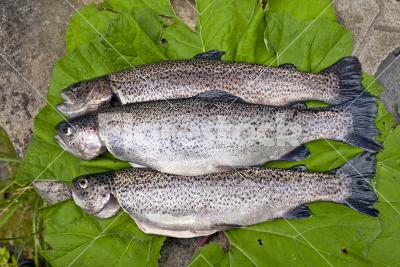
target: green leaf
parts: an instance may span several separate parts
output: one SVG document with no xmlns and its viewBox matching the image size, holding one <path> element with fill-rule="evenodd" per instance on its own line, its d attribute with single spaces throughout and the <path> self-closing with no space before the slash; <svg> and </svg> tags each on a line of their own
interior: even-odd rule
<svg viewBox="0 0 400 267">
<path fill-rule="evenodd" d="M 380 219 L 382 230 L 380 234 L 369 249 L 369 257 L 380 263 L 393 266 L 398 265 L 400 261 L 400 257 L 399 253 L 391 253 L 395 251 L 400 251 L 400 226 L 399 222 L 400 218 L 400 198 L 399 194 L 400 190 L 400 152 L 398 148 L 400 147 L 400 127 L 397 128 L 391 132 L 384 142 L 384 149 L 378 156 L 376 187 L 376 191 L 379 192 L 379 202 L 376 206 L 380 213 L 379 219 Z"/>
<path fill-rule="evenodd" d="M 321 19 L 336 23 L 336 12 L 332 5 L 333 5 L 332 1 L 328 0 L 312 1 L 300 2 L 297 0 L 287 0 L 283 1 L 279 0 L 269 0 L 267 3 L 269 13 L 277 13 L 283 11 L 289 14 L 294 17 L 303 21 L 312 21 L 316 19 Z"/>
<path fill-rule="evenodd" d="M 4 182 L 7 178 L 12 177 L 14 177 L 15 173 L 16 163 L 20 162 L 19 161 L 18 159 L 12 143 L 5 130 L 0 127 L 0 164 L 4 166 L 7 170 L 6 173 L 4 170 L 0 173 L 4 173 L 8 176 L 6 177 L 0 177 L 0 182 Z"/>
<path fill-rule="evenodd" d="M 89 43 L 93 40 L 100 40 L 102 37 L 97 33 L 105 34 L 110 20 L 114 18 L 118 17 L 117 14 L 107 10 L 98 10 L 95 4 L 91 4 L 79 10 L 79 13 L 75 13 L 70 22 L 66 34 L 66 52 L 72 52 L 76 48 L 81 45 Z"/>
<path fill-rule="evenodd" d="M 133 1 L 117 0 L 106 0 L 101 4 L 104 8 L 112 10 L 119 13 L 129 13 L 133 10 L 139 9 L 144 10 L 144 9 L 155 12 L 157 14 L 165 16 L 174 16 L 175 14 L 170 3 L 170 1 L 166 0 L 152 1 L 154 0 L 137 0 Z"/>
<path fill-rule="evenodd" d="M 352 40 L 351 35 L 347 29 L 335 22 L 328 21 L 320 18 L 313 23 L 309 20 L 305 21 L 292 16 L 285 12 L 278 12 L 274 13 L 268 12 L 266 17 L 267 21 L 266 33 L 265 34 L 269 47 L 277 56 L 274 66 L 289 63 L 294 64 L 299 70 L 307 71 L 318 72 L 331 65 L 341 58 L 352 54 Z"/>
<path fill-rule="evenodd" d="M 223 250 L 222 246 L 219 244 L 215 243 L 211 243 L 206 245 L 196 252 L 192 257 L 192 259 L 189 265 L 189 266 L 193 267 L 202 266 L 211 266 L 215 267 L 224 266 L 229 266 L 229 259 L 228 257 Z"/>
<path fill-rule="evenodd" d="M 211 50 L 220 50 L 226 52 L 223 58 L 227 60 L 234 60 L 239 43 L 240 47 L 239 56 L 244 53 L 246 54 L 255 52 L 249 50 L 249 46 L 254 47 L 254 43 L 262 37 L 260 33 L 263 32 L 264 26 L 256 27 L 260 24 L 264 14 L 260 1 L 255 0 L 247 1 L 237 1 L 233 0 L 223 1 L 206 0 L 202 1 L 197 1 L 198 21 L 196 32 L 194 32 L 188 27 L 182 23 L 180 19 L 175 18 L 173 24 L 166 28 L 161 37 L 167 41 L 166 48 L 168 58 L 190 58 L 197 54 Z M 254 28 L 259 29 L 257 38 L 251 37 L 255 40 L 246 40 L 252 33 L 257 34 Z M 267 50 L 264 46 L 261 50 Z"/>
<path fill-rule="evenodd" d="M 136 225 L 132 223 L 132 219 L 125 213 L 120 214 L 113 218 L 105 220 L 99 220 L 85 213 L 75 205 L 74 201 L 68 201 L 44 210 L 45 240 L 53 249 L 41 253 L 52 266 L 68 266 L 73 263 L 77 266 L 93 266 L 93 262 L 98 266 L 130 266 L 133 262 L 137 266 L 156 266 L 159 258 L 159 251 L 165 239 L 164 237 L 143 234 Z"/>
</svg>

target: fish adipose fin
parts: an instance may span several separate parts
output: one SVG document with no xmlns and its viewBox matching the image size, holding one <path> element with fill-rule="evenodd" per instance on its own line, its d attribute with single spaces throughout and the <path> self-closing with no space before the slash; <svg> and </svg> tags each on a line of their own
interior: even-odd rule
<svg viewBox="0 0 400 267">
<path fill-rule="evenodd" d="M 195 59 L 213 60 L 221 60 L 222 56 L 226 53 L 225 52 L 217 50 L 212 50 L 202 53 L 199 54 L 193 57 Z"/>
<path fill-rule="evenodd" d="M 282 68 L 290 70 L 297 70 L 297 67 L 295 65 L 289 63 L 283 64 L 282 64 L 277 67 Z"/>
<path fill-rule="evenodd" d="M 361 148 L 369 152 L 375 152 L 379 151 L 382 147 L 379 143 L 375 141 L 376 137 L 380 134 L 375 125 L 375 119 L 377 112 L 376 102 L 376 98 L 372 96 L 367 93 L 364 93 L 356 99 L 348 102 L 339 106 L 345 110 L 350 111 L 352 115 L 353 119 L 353 128 L 351 133 L 344 137 L 344 141 L 350 144 Z"/>
<path fill-rule="evenodd" d="M 330 101 L 325 101 L 331 104 L 339 104 L 355 98 L 362 93 L 362 89 L 361 82 L 362 70 L 361 65 L 357 57 L 349 56 L 341 59 L 334 64 L 320 72 L 323 74 L 329 74 L 333 73 L 338 76 L 339 80 L 339 96 L 334 99 Z"/>
<path fill-rule="evenodd" d="M 279 158 L 279 160 L 286 161 L 297 161 L 302 160 L 306 158 L 310 155 L 310 152 L 305 144 L 303 144 L 283 156 Z"/>
<path fill-rule="evenodd" d="M 196 95 L 195 97 L 208 99 L 209 100 L 220 102 L 225 102 L 230 103 L 234 102 L 241 103 L 245 103 L 245 101 L 239 97 L 236 96 L 225 91 L 219 90 L 211 90 L 213 91 L 209 91 Z"/>
<path fill-rule="evenodd" d="M 283 218 L 290 219 L 301 219 L 310 217 L 311 215 L 310 211 L 308 206 L 303 204 L 287 212 L 283 215 Z"/>
<path fill-rule="evenodd" d="M 351 179 L 350 181 L 351 193 L 350 197 L 347 198 L 342 202 L 357 211 L 374 217 L 378 216 L 379 211 L 373 207 L 376 201 L 377 201 L 377 197 L 371 184 L 371 179 L 375 174 L 376 162 L 375 155 L 367 152 L 361 155 L 350 161 L 342 167 L 335 172 L 343 178 L 347 178 Z"/>
</svg>

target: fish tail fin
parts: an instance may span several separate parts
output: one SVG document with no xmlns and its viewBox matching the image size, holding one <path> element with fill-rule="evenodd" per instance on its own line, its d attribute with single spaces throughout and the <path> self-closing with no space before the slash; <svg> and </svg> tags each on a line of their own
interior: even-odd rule
<svg viewBox="0 0 400 267">
<path fill-rule="evenodd" d="M 346 164 L 337 170 L 336 171 L 345 182 L 350 189 L 350 196 L 343 200 L 343 203 L 357 211 L 374 217 L 378 216 L 379 211 L 373 207 L 377 200 L 377 197 L 371 183 L 371 179 L 375 176 L 376 159 L 374 154 L 366 152 L 351 160 Z"/>
<path fill-rule="evenodd" d="M 361 65 L 357 57 L 352 56 L 348 56 L 341 59 L 334 64 L 320 72 L 324 74 L 329 74 L 333 73 L 339 77 L 339 95 L 334 99 L 330 101 L 326 101 L 330 104 L 340 104 L 355 98 L 362 93 L 361 79 L 362 75 L 362 70 Z"/>
<path fill-rule="evenodd" d="M 369 152 L 375 152 L 379 151 L 383 147 L 376 141 L 376 137 L 380 134 L 375 124 L 375 120 L 377 112 L 376 98 L 372 96 L 365 92 L 353 101 L 349 101 L 339 106 L 345 112 L 350 112 L 352 115 L 352 129 L 349 134 L 344 137 L 344 141 L 350 144 L 361 148 Z"/>
</svg>

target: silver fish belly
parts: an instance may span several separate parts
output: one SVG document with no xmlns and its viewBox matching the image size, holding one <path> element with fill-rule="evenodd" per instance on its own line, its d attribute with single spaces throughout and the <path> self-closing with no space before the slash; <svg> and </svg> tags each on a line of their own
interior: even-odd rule
<svg viewBox="0 0 400 267">
<path fill-rule="evenodd" d="M 74 180 L 72 187 L 75 202 L 90 213 L 95 205 L 100 203 L 102 199 L 109 199 L 111 195 L 117 200 L 119 204 L 135 221 L 144 232 L 154 234 L 185 238 L 212 234 L 217 231 L 260 223 L 269 220 L 277 218 L 305 218 L 310 215 L 308 209 L 302 204 L 318 201 L 331 201 L 345 204 L 360 212 L 373 216 L 377 215 L 378 211 L 373 208 L 376 198 L 374 191 L 368 181 L 374 174 L 375 165 L 373 156 L 365 154 L 345 165 L 333 173 L 326 174 L 318 173 L 299 172 L 290 170 L 266 169 L 256 167 L 222 173 L 199 176 L 180 176 L 162 173 L 149 169 L 130 169 L 116 172 L 106 178 L 101 174 L 80 177 Z M 107 189 L 98 194 L 99 188 Z M 109 203 L 103 203 L 104 207 L 108 207 Z"/>
<path fill-rule="evenodd" d="M 298 149 L 300 145 L 310 141 L 324 138 L 344 141 L 375 152 L 379 147 L 373 140 L 377 133 L 372 116 L 368 116 L 369 112 L 375 113 L 373 98 L 368 97 L 358 100 L 353 109 L 336 109 L 304 110 L 272 107 L 235 102 L 235 103 L 212 101 L 200 98 L 174 100 L 169 102 L 159 101 L 133 104 L 99 111 L 97 115 L 100 138 L 107 150 L 119 159 L 150 167 L 161 172 L 183 175 L 199 175 L 224 171 L 241 167 L 256 166 L 271 160 L 297 160 L 308 155 L 304 152 Z M 362 108 L 363 103 L 367 106 Z M 295 149 L 294 153 L 289 153 Z"/>
<path fill-rule="evenodd" d="M 156 100 L 182 98 L 191 97 L 209 91 L 222 90 L 237 96 L 250 103 L 277 106 L 282 106 L 301 101 L 314 100 L 323 101 L 332 104 L 339 104 L 354 98 L 362 92 L 361 83 L 361 65 L 356 57 L 347 57 L 338 61 L 337 63 L 317 74 L 301 72 L 287 65 L 277 68 L 254 64 L 234 62 L 227 62 L 216 60 L 190 60 L 170 61 L 140 66 L 135 68 L 112 74 L 95 80 L 79 83 L 68 88 L 61 93 L 66 102 L 58 106 L 59 110 L 65 114 L 72 117 L 93 111 L 111 100 L 113 96 L 122 104 Z"/>
</svg>

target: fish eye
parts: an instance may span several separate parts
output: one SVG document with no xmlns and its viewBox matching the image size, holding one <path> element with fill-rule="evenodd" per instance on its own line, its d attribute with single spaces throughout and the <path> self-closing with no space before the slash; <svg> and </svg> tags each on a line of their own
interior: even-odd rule
<svg viewBox="0 0 400 267">
<path fill-rule="evenodd" d="M 88 183 L 87 179 L 81 179 L 79 182 L 79 186 L 83 189 L 87 188 L 88 184 Z"/>
<path fill-rule="evenodd" d="M 73 131 L 72 131 L 71 127 L 67 126 L 66 127 L 64 130 L 64 132 L 66 136 L 70 136 L 71 135 Z"/>
</svg>

